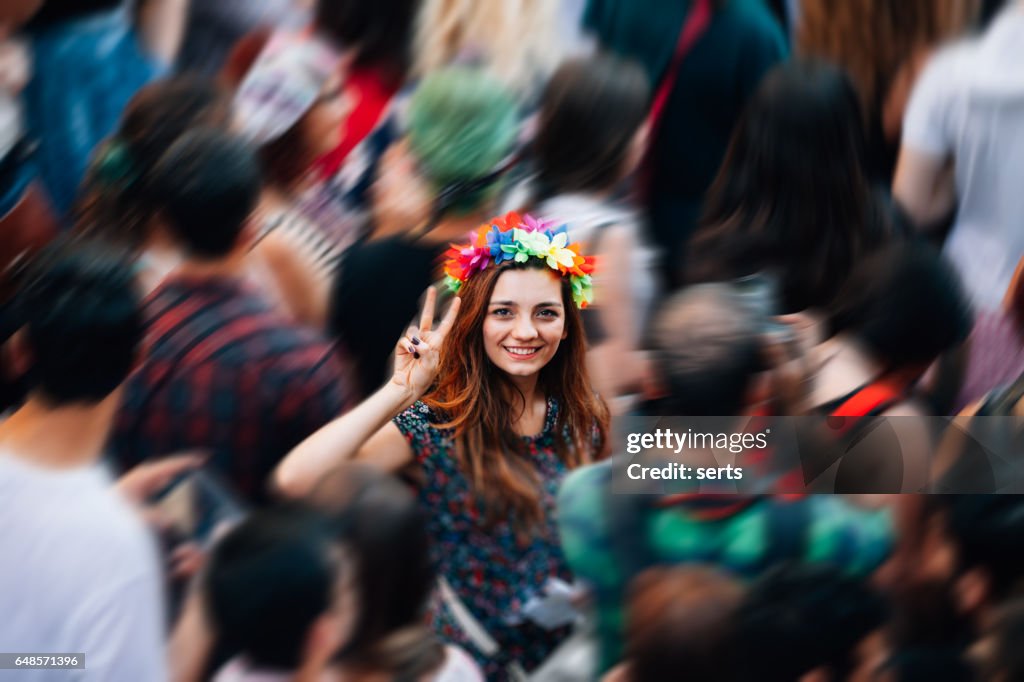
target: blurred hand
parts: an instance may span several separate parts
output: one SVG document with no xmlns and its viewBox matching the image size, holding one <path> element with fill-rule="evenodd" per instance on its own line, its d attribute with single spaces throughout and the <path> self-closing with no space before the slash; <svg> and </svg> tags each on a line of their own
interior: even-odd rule
<svg viewBox="0 0 1024 682">
<path fill-rule="evenodd" d="M 452 328 L 462 300 L 455 297 L 448 311 L 436 330 L 432 329 L 437 293 L 432 286 L 427 291 L 425 302 L 421 315 L 419 327 L 413 327 L 408 330 L 407 335 L 400 340 L 395 351 L 394 374 L 390 382 L 411 392 L 414 400 L 422 396 L 430 387 L 436 378 L 440 356 L 440 350 L 445 338 Z"/>
<path fill-rule="evenodd" d="M 198 452 L 171 456 L 155 461 L 141 463 L 126 473 L 117 481 L 117 488 L 126 498 L 135 503 L 141 505 L 150 497 L 165 487 L 176 477 L 188 471 L 196 469 L 202 466 L 206 459 L 206 455 Z"/>
<path fill-rule="evenodd" d="M 188 580 L 197 575 L 205 563 L 206 553 L 200 545 L 194 542 L 186 542 L 175 548 L 169 558 L 169 572 L 172 579 Z"/>
<path fill-rule="evenodd" d="M 14 94 L 19 93 L 27 83 L 31 75 L 30 62 L 24 46 L 20 43 L 0 38 L 0 88 Z"/>
</svg>

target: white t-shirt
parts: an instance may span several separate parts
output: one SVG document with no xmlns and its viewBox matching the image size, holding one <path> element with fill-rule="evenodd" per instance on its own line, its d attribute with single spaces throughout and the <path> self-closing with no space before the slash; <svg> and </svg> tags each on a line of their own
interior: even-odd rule
<svg viewBox="0 0 1024 682">
<path fill-rule="evenodd" d="M 440 670 L 421 682 L 484 682 L 483 674 L 473 659 L 459 647 L 449 645 L 445 647 L 446 653 L 445 661 Z M 236 657 L 227 663 L 214 677 L 213 682 L 288 682 L 293 678 L 293 673 L 262 670 L 253 666 L 243 657 Z M 337 679 L 344 682 L 344 678 L 330 671 L 326 671 L 321 677 L 321 682 L 332 682 Z"/>
<path fill-rule="evenodd" d="M 989 309 L 998 308 L 1024 249 L 1024 46 L 1024 6 L 1017 2 L 1002 14 L 983 37 L 954 45 L 936 54 L 918 80 L 908 107 L 903 130 L 903 144 L 914 151 L 955 160 L 955 179 L 959 203 L 958 214 L 945 251 L 962 276 L 965 286 L 977 305 Z"/>
<path fill-rule="evenodd" d="M 41 681 L 160 682 L 168 678 L 164 649 L 164 612 L 160 570 L 155 545 L 142 521 L 114 489 L 111 475 L 100 465 L 64 470 L 42 469 L 0 450 L 0 649 L 6 653 L 62 654 L 85 653 L 85 670 L 1 670 L 0 681 L 35 682 Z"/>
</svg>

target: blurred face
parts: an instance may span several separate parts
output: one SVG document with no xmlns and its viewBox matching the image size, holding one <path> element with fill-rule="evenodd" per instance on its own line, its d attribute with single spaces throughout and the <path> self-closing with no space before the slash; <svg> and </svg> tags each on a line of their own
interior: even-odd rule
<svg viewBox="0 0 1024 682">
<path fill-rule="evenodd" d="M 513 377 L 529 377 L 538 373 L 554 357 L 561 341 L 567 337 L 560 279 L 553 271 L 534 269 L 521 270 L 507 270 L 497 280 L 488 307 L 483 327 L 483 336 L 486 354 L 493 364 Z"/>
<path fill-rule="evenodd" d="M 326 83 L 313 107 L 304 115 L 302 122 L 302 136 L 310 153 L 318 157 L 335 149 L 341 141 L 344 131 L 344 123 L 350 110 L 349 102 L 345 96 L 341 76 L 336 74 Z"/>
</svg>

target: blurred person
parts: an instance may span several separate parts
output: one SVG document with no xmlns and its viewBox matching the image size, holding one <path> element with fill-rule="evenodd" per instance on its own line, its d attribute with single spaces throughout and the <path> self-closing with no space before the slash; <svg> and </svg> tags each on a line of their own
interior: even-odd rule
<svg viewBox="0 0 1024 682">
<path fill-rule="evenodd" d="M 648 346 L 652 356 L 652 374 L 658 378 L 654 396 L 643 408 L 642 413 L 653 415 L 722 416 L 745 414 L 757 404 L 756 379 L 759 372 L 767 369 L 757 313 L 741 303 L 735 290 L 724 284 L 708 284 L 687 288 L 668 299 L 657 309 L 648 334 Z"/>
<path fill-rule="evenodd" d="M 665 490 L 657 494 L 614 494 L 613 460 L 580 469 L 566 478 L 558 497 L 559 528 L 567 560 L 575 575 L 590 588 L 596 606 L 596 631 L 600 647 L 600 670 L 607 670 L 621 658 L 625 622 L 622 609 L 630 579 L 652 565 L 680 565 L 697 562 L 715 565 L 743 579 L 753 579 L 783 561 L 832 561 L 854 576 L 868 574 L 886 559 L 894 541 L 889 511 L 862 509 L 837 496 L 818 495 L 794 499 L 718 493 L 713 495 Z M 735 291 L 726 284 L 714 284 L 683 290 L 667 301 L 655 316 L 650 337 L 654 376 L 659 377 L 658 398 L 643 408 L 643 415 L 725 416 L 751 413 L 765 392 L 773 394 L 772 381 L 764 386 L 759 375 L 766 368 L 760 319 L 751 309 L 740 304 Z M 736 416 L 735 431 L 743 431 L 749 420 Z"/>
<path fill-rule="evenodd" d="M 1007 4 L 1014 0 L 981 0 L 981 9 L 979 13 L 979 25 L 986 28 L 991 22 Z"/>
<path fill-rule="evenodd" d="M 38 140 L 41 176 L 57 210 L 63 214 L 70 210 L 93 148 L 114 129 L 123 108 L 137 89 L 166 70 L 173 60 L 180 43 L 187 7 L 187 0 L 144 0 L 136 4 L 125 0 L 45 0 L 27 27 L 27 36 L 31 45 L 33 72 L 25 92 L 26 113 L 31 134 Z"/>
<path fill-rule="evenodd" d="M 190 0 L 182 45 L 175 63 L 176 70 L 180 73 L 200 74 L 213 78 L 222 69 L 233 49 L 244 37 L 264 27 L 288 28 L 299 28 L 309 22 L 309 2 L 294 0 L 262 0 L 258 3 L 235 0 Z"/>
<path fill-rule="evenodd" d="M 351 561 L 339 552 L 326 517 L 294 504 L 257 512 L 216 542 L 198 588 L 213 630 L 228 649 L 240 652 L 214 676 L 214 682 L 246 682 L 335 680 L 328 669 L 332 657 L 350 635 L 360 595 L 353 588 Z"/>
<path fill-rule="evenodd" d="M 929 408 L 921 398 L 922 377 L 939 356 L 965 342 L 971 326 L 971 310 L 955 272 L 929 245 L 915 242 L 890 245 L 862 260 L 834 301 L 828 316 L 829 338 L 813 349 L 816 371 L 811 397 L 815 412 L 845 419 L 836 431 L 846 437 L 872 432 L 872 417 L 920 417 L 929 415 Z M 934 447 L 921 420 L 887 420 L 898 436 L 898 445 L 862 447 L 844 457 L 835 475 L 841 492 L 852 492 L 860 486 L 859 481 L 885 482 L 882 492 L 917 491 L 929 482 L 929 464 Z"/>
<path fill-rule="evenodd" d="M 686 282 L 686 245 L 698 222 L 704 197 L 722 163 L 733 129 L 763 76 L 786 57 L 785 35 L 761 0 L 694 0 L 685 3 L 656 0 L 590 0 L 583 25 L 594 33 L 603 49 L 641 61 L 654 88 L 656 109 L 652 114 L 652 128 L 645 165 L 647 190 L 646 206 L 653 240 L 662 253 L 664 279 L 672 290 Z"/>
<path fill-rule="evenodd" d="M 991 629 L 1001 606 L 1010 602 L 1021 593 L 1023 565 L 1019 540 L 1024 529 L 1024 505 L 1014 495 L 930 495 L 908 500 L 900 514 L 903 540 L 895 557 L 899 564 L 895 577 L 898 586 L 926 583 L 942 586 L 968 627 L 967 642 L 974 641 Z"/>
<path fill-rule="evenodd" d="M 362 0 L 317 0 L 314 9 L 314 27 L 337 48 L 346 53 L 345 74 L 345 97 L 354 104 L 345 123 L 340 143 L 323 159 L 322 170 L 325 177 L 331 177 L 347 193 L 346 200 L 361 206 L 365 200 L 366 181 L 373 177 L 380 156 L 397 134 L 391 112 L 400 99 L 396 97 L 409 77 L 413 58 L 414 23 L 422 0 L 379 0 L 373 3 Z"/>
<path fill-rule="evenodd" d="M 31 76 L 31 62 L 27 43 L 18 36 L 18 31 L 39 6 L 39 0 L 10 0 L 0 11 L 0 237 L 0 301 L 6 301 L 13 292 L 12 269 L 17 263 L 49 241 L 58 231 L 56 216 L 39 179 L 39 170 L 34 146 L 27 131 L 22 93 Z"/>
<path fill-rule="evenodd" d="M 164 656 L 162 577 L 155 546 L 142 521 L 115 490 L 113 478 L 100 462 L 122 393 L 122 385 L 137 357 L 143 331 L 130 265 L 96 244 L 62 242 L 48 247 L 31 266 L 19 297 L 23 350 L 31 356 L 30 394 L 24 405 L 0 424 L 0 543 L 5 559 L 0 566 L 0 607 L 5 615 L 0 628 L 0 639 L 15 652 L 85 653 L 85 670 L 75 674 L 84 680 L 166 680 L 167 672 Z M 10 674 L 20 680 L 67 680 L 66 670 L 23 670 Z"/>
<path fill-rule="evenodd" d="M 871 678 L 873 682 L 922 681 L 929 680 L 957 682 L 977 679 L 965 649 L 972 643 L 970 627 L 960 612 L 947 583 L 924 571 L 910 579 L 892 572 L 893 561 L 879 572 L 873 584 L 884 589 L 890 605 L 891 618 L 886 633 L 889 651 L 884 663 Z M 924 533 L 905 525 L 900 530 L 901 540 L 896 554 L 923 539 L 907 535 Z M 941 555 L 915 557 L 921 563 L 940 563 L 945 560 Z"/>
<path fill-rule="evenodd" d="M 739 679 L 763 682 L 806 680 L 836 681 L 843 680 L 869 680 L 885 654 L 880 632 L 888 616 L 884 600 L 861 579 L 845 575 L 834 567 L 821 564 L 808 566 L 785 566 L 768 573 L 752 585 L 738 610 L 735 624 L 736 640 L 733 651 L 742 669 Z"/>
<path fill-rule="evenodd" d="M 123 467 L 169 452 L 198 449 L 210 452 L 210 463 L 249 501 L 265 499 L 265 477 L 290 449 L 341 411 L 346 403 L 345 378 L 330 346 L 320 337 L 275 310 L 244 278 L 248 239 L 244 226 L 258 198 L 260 183 L 258 161 L 251 149 L 220 131 L 197 129 L 180 136 L 152 170 L 152 186 L 163 227 L 179 249 L 181 262 L 147 298 L 143 309 L 148 354 L 129 380 L 109 447 Z"/>
<path fill-rule="evenodd" d="M 447 640 L 469 649 L 491 680 L 508 679 L 518 665 L 528 671 L 540 665 L 566 636 L 573 615 L 560 611 L 544 616 L 556 580 L 571 581 L 554 524 L 554 495 L 566 472 L 601 457 L 607 440 L 608 411 L 591 389 L 585 365 L 585 343 L 579 309 L 590 300 L 589 260 L 566 246 L 568 240 L 526 217 L 516 224 L 503 221 L 472 236 L 477 241 L 452 247 L 446 267 L 448 282 L 459 294 L 436 331 L 432 327 L 435 292 L 430 290 L 418 328 L 412 328 L 396 347 L 394 377 L 369 399 L 298 446 L 279 467 L 275 481 L 287 495 L 305 495 L 336 464 L 356 457 L 389 471 L 407 471 L 417 483 L 419 503 L 427 514 L 434 563 L 442 581 L 444 597 L 433 612 L 433 627 Z"/>
<path fill-rule="evenodd" d="M 584 313 L 591 348 L 587 355 L 596 389 L 609 401 L 637 388 L 637 378 L 645 371 L 637 350 L 657 293 L 652 251 L 643 244 L 639 219 L 632 206 L 616 200 L 615 190 L 637 167 L 646 141 L 644 123 L 647 115 L 649 91 L 644 71 L 636 64 L 603 55 L 562 63 L 543 92 L 533 148 L 537 169 L 534 212 L 559 223 L 571 218 L 572 236 L 600 259 L 603 267 L 594 284 L 601 305 Z"/>
<path fill-rule="evenodd" d="M 171 651 L 182 680 L 195 679 L 218 639 L 223 649 L 241 651 L 214 677 L 217 682 L 240 679 L 354 680 L 371 678 L 470 682 L 483 677 L 471 658 L 458 647 L 443 645 L 424 619 L 436 578 L 430 559 L 425 519 L 408 487 L 391 477 L 364 465 L 344 465 L 331 472 L 303 504 L 285 503 L 253 516 L 217 543 L 203 575 L 199 577 L 177 629 Z"/>
<path fill-rule="evenodd" d="M 690 247 L 690 278 L 695 281 L 720 281 L 763 272 L 777 282 L 779 313 L 793 313 L 827 306 L 862 256 L 886 241 L 893 229 L 881 199 L 873 191 L 862 167 L 864 143 L 857 96 L 848 78 L 836 67 L 815 60 L 797 60 L 780 66 L 764 79 L 734 132 L 726 158 L 708 194 L 702 223 Z"/>
<path fill-rule="evenodd" d="M 995 621 L 1000 607 L 1022 594 L 1024 575 L 1024 559 L 1022 555 L 1020 539 L 1024 533 L 1024 504 L 1017 496 L 997 495 L 964 495 L 960 496 L 944 496 L 938 500 L 938 515 L 944 522 L 944 540 L 953 556 L 954 593 L 961 611 L 970 617 L 977 632 L 985 632 Z"/>
<path fill-rule="evenodd" d="M 871 682 L 973 682 L 978 679 L 975 670 L 962 656 L 959 652 L 943 650 L 919 650 L 901 651 L 887 659 L 871 678 Z"/>
<path fill-rule="evenodd" d="M 966 345 L 968 350 L 962 385 L 952 406 L 952 413 L 969 415 L 979 410 L 1004 409 L 1020 400 L 1012 396 L 1019 378 L 1024 372 L 1024 273 L 1024 259 L 1022 259 L 998 309 L 976 310 L 975 321 Z"/>
<path fill-rule="evenodd" d="M 262 269 L 271 286 L 299 321 L 323 330 L 326 322 L 329 284 L 339 257 L 361 235 L 357 218 L 345 211 L 317 170 L 317 162 L 339 142 L 349 106 L 342 95 L 339 54 L 324 41 L 315 36 L 275 32 L 240 85 L 233 104 L 236 127 L 243 137 L 259 148 L 264 180 L 257 215 L 257 240 L 252 252 L 253 267 Z"/>
<path fill-rule="evenodd" d="M 353 247 L 345 256 L 332 284 L 328 326 L 356 367 L 361 395 L 368 396 L 389 379 L 389 363 L 393 342 L 414 318 L 422 291 L 442 277 L 440 262 L 450 244 L 463 238 L 466 233 L 486 223 L 493 210 L 501 178 L 493 171 L 512 150 L 518 127 L 517 109 L 509 92 L 476 68 L 455 67 L 437 73 L 422 81 L 411 101 L 406 137 L 387 151 L 374 196 L 375 225 L 369 240 Z M 425 207 L 422 215 L 402 208 L 411 194 L 414 205 Z"/>
<path fill-rule="evenodd" d="M 366 465 L 346 463 L 322 480 L 308 500 L 331 514 L 343 551 L 355 566 L 349 586 L 356 597 L 353 630 L 335 659 L 335 666 L 344 680 L 383 677 L 388 679 L 433 680 L 440 682 L 470 682 L 483 679 L 480 670 L 466 652 L 454 645 L 445 645 L 430 628 L 427 619 L 430 599 L 437 584 L 437 575 L 430 556 L 431 543 L 426 516 L 407 486 L 395 478 Z"/>
<path fill-rule="evenodd" d="M 1024 656 L 1020 644 L 1024 639 L 1024 600 L 1018 599 L 1007 604 L 1000 612 L 991 631 L 992 649 L 988 652 L 987 671 L 988 678 L 995 682 L 1010 682 L 1024 678 Z"/>
<path fill-rule="evenodd" d="M 904 120 L 902 145 L 893 188 L 894 197 L 919 229 L 926 230 L 954 213 L 953 226 L 945 243 L 945 252 L 961 276 L 975 306 L 982 310 L 997 309 L 1024 251 L 1024 237 L 1019 229 L 1019 217 L 1024 214 L 1024 197 L 1015 182 L 1024 153 L 1024 119 L 1018 113 L 1024 93 L 1024 71 L 1019 45 L 1024 36 L 1024 2 L 1015 1 L 993 22 L 982 37 L 945 48 L 934 55 L 916 83 Z"/>
<path fill-rule="evenodd" d="M 78 231 L 105 239 L 136 254 L 139 260 L 140 282 L 145 293 L 152 291 L 177 263 L 177 258 L 167 236 L 155 228 L 157 208 L 151 185 L 154 168 L 163 154 L 184 132 L 197 127 L 226 129 L 229 122 L 230 109 L 228 97 L 216 84 L 197 77 L 182 76 L 155 81 L 142 87 L 128 102 L 117 131 L 97 149 L 81 188 L 76 225 Z"/>
<path fill-rule="evenodd" d="M 556 35 L 560 0 L 508 0 L 496 3 L 476 2 L 469 0 L 423 0 L 417 17 L 412 66 L 412 75 L 420 79 L 455 63 L 472 63 L 482 68 L 525 103 L 534 100 L 546 81 L 563 57 L 562 36 Z"/>
<path fill-rule="evenodd" d="M 637 577 L 630 589 L 625 648 L 625 663 L 606 678 L 607 682 L 666 682 L 679 679 L 682 670 L 686 680 L 696 682 L 732 682 L 737 680 L 733 630 L 735 618 L 744 594 L 742 585 L 725 574 L 705 566 L 650 569 Z"/>
<path fill-rule="evenodd" d="M 847 71 L 857 90 L 866 131 L 867 146 L 866 171 L 872 180 L 889 188 L 895 169 L 904 114 L 913 85 L 932 52 L 947 41 L 958 37 L 970 28 L 979 4 L 976 0 L 907 0 L 895 3 L 885 0 L 857 0 L 838 4 L 822 0 L 802 0 L 797 50 L 802 54 L 829 60 Z"/>
</svg>

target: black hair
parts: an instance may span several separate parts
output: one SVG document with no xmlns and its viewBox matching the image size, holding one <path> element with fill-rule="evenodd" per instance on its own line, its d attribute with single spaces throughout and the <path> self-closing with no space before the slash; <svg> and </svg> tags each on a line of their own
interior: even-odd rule
<svg viewBox="0 0 1024 682">
<path fill-rule="evenodd" d="M 100 147 L 92 162 L 83 185 L 76 226 L 82 232 L 101 235 L 132 248 L 141 246 L 148 235 L 149 219 L 152 213 L 152 196 L 149 190 L 151 173 L 160 158 L 175 141 L 189 129 L 199 126 L 226 128 L 230 117 L 230 98 L 215 82 L 197 76 L 185 75 L 154 82 L 145 86 L 136 93 L 126 106 L 117 133 Z"/>
<path fill-rule="evenodd" d="M 339 45 L 353 50 L 353 67 L 384 67 L 385 74 L 397 83 L 403 81 L 410 65 L 411 59 L 413 25 L 420 6 L 420 0 L 317 0 L 315 8 L 315 25 L 330 39 Z"/>
<path fill-rule="evenodd" d="M 620 180 L 635 136 L 646 118 L 650 101 L 650 88 L 644 71 L 639 64 L 602 54 L 590 58 L 570 60 L 562 64 L 549 81 L 542 98 L 538 132 L 534 145 L 542 194 L 551 195 L 567 192 L 607 190 Z"/>
<path fill-rule="evenodd" d="M 755 375 L 764 368 L 757 316 L 741 302 L 733 289 L 725 284 L 709 284 L 690 287 L 667 300 L 655 315 L 649 334 L 649 345 L 658 376 L 663 377 L 668 396 L 648 404 L 643 414 L 690 416 L 730 416 L 742 413 L 750 384 Z"/>
<path fill-rule="evenodd" d="M 990 582 L 990 598 L 998 602 L 1024 585 L 1024 502 L 1017 495 L 958 495 L 941 498 L 946 505 L 947 530 L 957 547 L 958 570 L 961 574 L 975 568 L 981 568 L 986 572 Z"/>
<path fill-rule="evenodd" d="M 27 267 L 22 276 L 14 307 L 17 323 L 25 328 L 27 344 L 32 356 L 28 379 L 30 389 L 39 392 L 47 402 L 57 406 L 75 403 L 98 403 L 122 383 L 132 370 L 144 332 L 139 299 L 130 262 L 106 245 L 79 239 L 61 238 L 42 250 Z"/>
<path fill-rule="evenodd" d="M 884 679 L 890 679 L 894 682 L 972 682 L 977 679 L 974 671 L 964 658 L 960 650 L 934 649 L 923 648 L 897 651 L 879 669 L 878 674 L 888 674 Z"/>
<path fill-rule="evenodd" d="M 790 682 L 817 668 L 826 668 L 834 680 L 843 680 L 850 666 L 851 654 L 861 640 L 884 624 L 887 616 L 884 599 L 868 587 L 863 580 L 845 575 L 838 569 L 830 566 L 789 564 L 770 571 L 752 585 L 737 615 L 737 653 L 746 669 L 744 679 L 766 682 Z"/>
<path fill-rule="evenodd" d="M 227 646 L 240 651 L 257 666 L 290 672 L 300 665 L 309 630 L 319 617 L 331 609 L 339 574 L 339 559 L 327 519 L 300 504 L 290 503 L 276 508 L 256 512 L 218 542 L 212 553 L 205 581 L 206 598 L 216 631 Z"/>
<path fill-rule="evenodd" d="M 956 272 L 933 248 L 923 242 L 907 241 L 888 246 L 863 260 L 840 291 L 831 307 L 829 321 L 833 333 L 845 332 L 858 338 L 872 354 L 890 369 L 928 363 L 965 340 L 972 326 L 972 313 Z"/>
<path fill-rule="evenodd" d="M 417 680 L 441 665 L 444 657 L 443 647 L 425 624 L 425 612 L 437 578 L 430 554 L 430 540 L 426 518 L 407 486 L 387 474 L 357 464 L 341 467 L 323 480 L 311 498 L 320 506 L 332 509 L 337 539 L 354 555 L 357 565 L 356 582 L 360 596 L 360 606 L 352 636 L 339 655 L 340 660 L 368 670 L 388 670 L 398 680 Z"/>
<path fill-rule="evenodd" d="M 161 158 L 153 170 L 152 182 L 155 201 L 173 234 L 192 257 L 217 259 L 226 256 L 234 249 L 245 224 L 256 204 L 261 189 L 260 166 L 254 151 L 240 140 L 222 132 L 209 129 L 195 129 L 181 136 Z"/>
<path fill-rule="evenodd" d="M 863 167 L 864 138 L 858 97 L 849 79 L 839 68 L 820 61 L 800 59 L 782 64 L 766 76 L 734 131 L 725 160 L 707 196 L 704 214 L 690 250 L 689 277 L 692 281 L 710 281 L 740 277 L 773 268 L 781 276 L 781 312 L 795 312 L 829 303 L 861 256 L 884 241 L 891 228 L 882 203 L 872 191 Z"/>
</svg>

